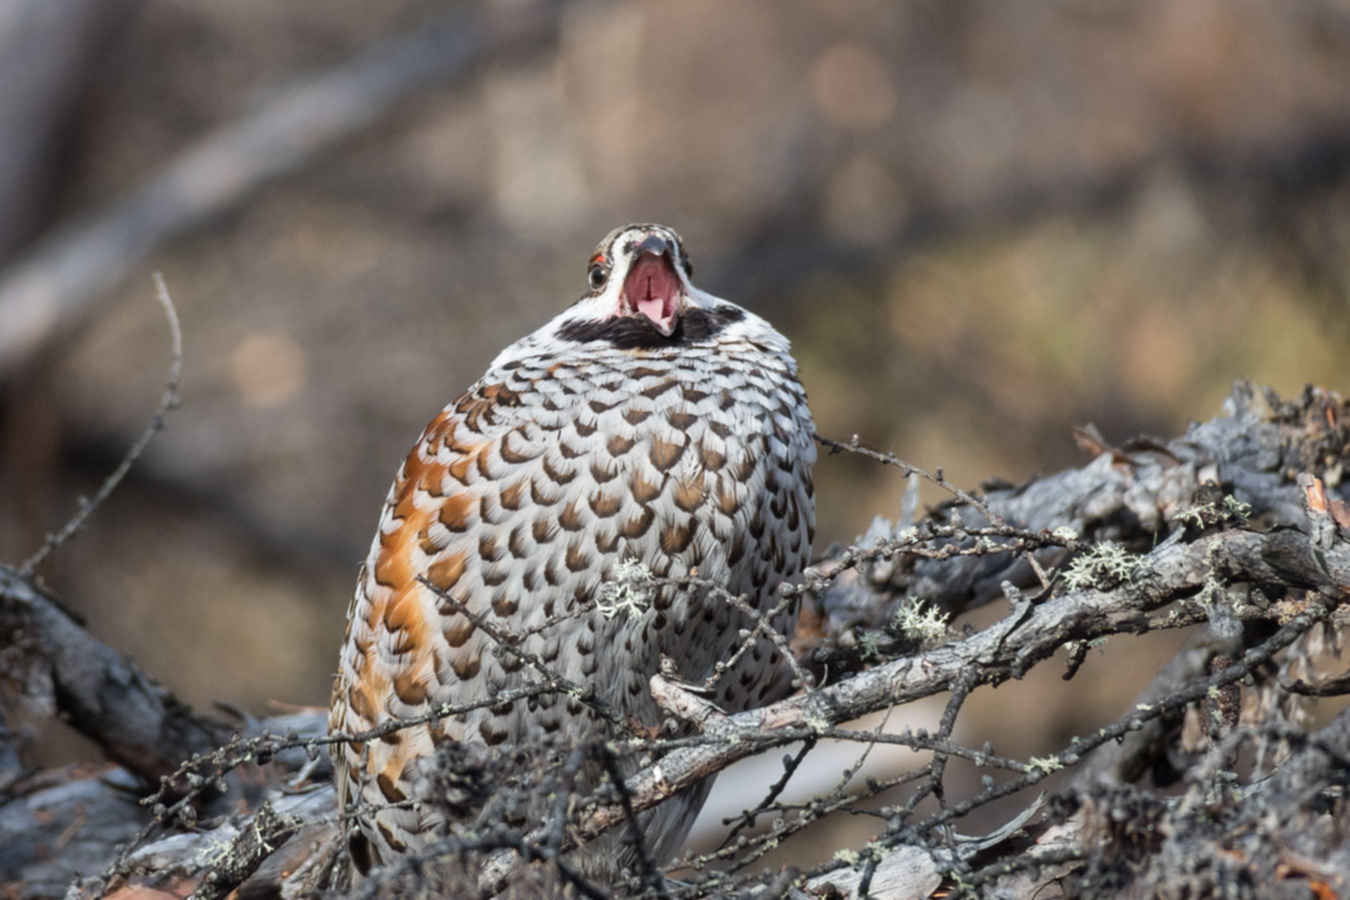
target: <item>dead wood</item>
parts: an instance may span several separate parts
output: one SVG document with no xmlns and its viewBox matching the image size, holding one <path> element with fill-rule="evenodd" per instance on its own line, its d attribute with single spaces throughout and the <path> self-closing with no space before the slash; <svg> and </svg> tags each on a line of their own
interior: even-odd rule
<svg viewBox="0 0 1350 900">
<path fill-rule="evenodd" d="M 1171 441 L 1134 441 L 1118 448 L 1085 434 L 1098 456 L 1083 468 L 962 497 L 914 522 L 880 524 L 860 543 L 831 553 L 795 588 L 808 607 L 795 647 L 815 686 L 769 707 L 728 717 L 659 675 L 652 689 L 673 714 L 698 724 L 694 735 L 574 749 L 573 760 L 473 757 L 470 781 L 493 789 L 465 794 L 466 802 L 511 803 L 513 792 L 563 790 L 577 755 L 644 750 L 654 764 L 590 797 L 572 797 L 566 820 L 449 832 L 435 849 L 345 889 L 341 838 L 322 748 L 329 740 L 374 738 L 374 734 L 324 738 L 322 711 L 251 724 L 231 742 L 93 639 L 30 583 L 6 573 L 4 620 L 26 650 L 1 657 L 9 683 L 38 685 L 34 696 L 78 719 L 124 769 L 66 771 L 9 785 L 0 809 L 0 835 L 43 834 L 0 854 L 0 876 L 25 896 L 52 896 L 63 876 L 104 874 L 81 885 L 87 895 L 138 882 L 180 895 L 221 896 L 242 883 L 245 897 L 343 889 L 374 897 L 476 886 L 507 895 L 546 883 L 584 895 L 696 897 L 754 891 L 756 896 L 927 896 L 935 885 L 977 896 L 1027 896 L 1053 885 L 1069 895 L 1124 896 L 1142 886 L 1182 884 L 1201 893 L 1264 873 L 1289 888 L 1339 884 L 1335 861 L 1349 855 L 1339 790 L 1350 749 L 1345 715 L 1319 731 L 1307 731 L 1292 709 L 1319 685 L 1298 685 L 1319 642 L 1336 636 L 1350 595 L 1350 520 L 1338 474 L 1350 452 L 1349 406 L 1337 396 L 1309 389 L 1293 403 L 1240 383 L 1220 416 Z M 696 860 L 681 884 L 592 885 L 566 864 L 567 849 L 751 753 L 792 744 L 805 748 L 785 761 L 784 784 L 807 751 L 824 739 L 898 744 L 932 752 L 932 762 L 893 780 L 820 797 L 807 807 L 782 806 L 774 789 L 746 818 L 772 823 Z M 974 690 L 1017 677 L 1067 647 L 1070 676 L 1097 639 L 1196 625 L 1204 628 L 1117 720 L 1046 758 L 1019 760 L 951 739 L 960 706 Z M 902 793 L 877 841 L 811 870 L 752 874 L 744 868 L 778 840 L 830 814 L 896 789 Z M 999 798 L 1034 790 L 1062 771 L 1074 776 L 995 834 L 965 838 L 952 829 L 962 816 Z M 852 719 L 944 691 L 953 697 L 937 733 L 849 729 Z M 961 636 L 923 608 L 954 612 L 994 599 L 1007 601 L 1007 616 L 985 629 Z M 941 791 L 948 760 L 989 771 L 983 790 L 958 798 Z M 170 775 L 147 808 L 130 801 L 143 776 Z M 1198 713 L 1205 733 L 1199 749 L 1182 741 L 1183 722 Z M 230 777 L 240 786 L 227 806 L 207 795 Z M 1233 700 L 1249 694 L 1264 713 L 1239 719 Z M 50 810 L 44 827 L 34 817 L 35 804 Z M 557 690 L 544 680 L 526 692 Z"/>
</svg>

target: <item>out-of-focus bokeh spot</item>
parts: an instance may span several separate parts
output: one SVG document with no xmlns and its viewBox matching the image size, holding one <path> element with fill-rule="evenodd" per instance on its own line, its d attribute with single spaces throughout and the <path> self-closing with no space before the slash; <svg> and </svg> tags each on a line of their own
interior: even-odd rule
<svg viewBox="0 0 1350 900">
<path fill-rule="evenodd" d="M 808 77 L 812 98 L 822 115 L 833 124 L 849 129 L 864 130 L 879 128 L 891 120 L 896 110 L 897 100 L 891 82 L 895 75 L 872 49 L 853 43 L 838 43 L 825 48 L 812 64 Z"/>
<path fill-rule="evenodd" d="M 906 220 L 908 212 L 903 189 L 895 177 L 875 155 L 860 153 L 847 160 L 833 175 L 826 189 L 825 226 L 840 240 L 866 248 L 882 247 L 894 241 L 897 233 Z"/>
<path fill-rule="evenodd" d="M 272 332 L 255 333 L 247 335 L 237 343 L 230 356 L 230 369 L 236 387 L 245 406 L 267 409 L 281 407 L 294 400 L 306 384 L 305 352 L 293 339 L 284 334 Z"/>
</svg>

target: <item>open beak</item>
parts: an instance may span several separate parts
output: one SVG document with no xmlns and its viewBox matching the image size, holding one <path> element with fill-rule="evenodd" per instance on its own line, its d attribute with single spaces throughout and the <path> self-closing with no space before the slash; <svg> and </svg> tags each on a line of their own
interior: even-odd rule
<svg viewBox="0 0 1350 900">
<path fill-rule="evenodd" d="M 671 249 L 666 240 L 654 235 L 645 239 L 636 249 L 636 259 L 626 276 L 621 295 L 621 307 L 626 315 L 645 315 L 663 335 L 669 336 L 676 327 L 683 302 L 683 286 L 674 268 Z"/>
</svg>

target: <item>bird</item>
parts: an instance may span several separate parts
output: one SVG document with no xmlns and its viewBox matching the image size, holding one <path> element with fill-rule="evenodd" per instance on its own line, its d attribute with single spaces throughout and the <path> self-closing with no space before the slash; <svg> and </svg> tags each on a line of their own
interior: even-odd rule
<svg viewBox="0 0 1350 900">
<path fill-rule="evenodd" d="M 764 705 L 791 694 L 793 681 L 780 647 L 727 597 L 740 597 L 781 636 L 792 633 L 797 601 L 782 602 L 778 585 L 797 580 L 810 560 L 814 528 L 814 425 L 789 342 L 761 316 L 692 285 L 693 267 L 680 234 L 661 224 L 628 224 L 607 233 L 588 260 L 583 294 L 541 327 L 500 351 L 481 378 L 431 420 L 396 473 L 352 598 L 330 706 L 330 734 L 357 735 L 397 720 L 423 719 L 378 737 L 335 744 L 335 776 L 355 867 L 360 874 L 425 848 L 464 812 L 440 795 L 434 769 L 447 747 L 471 748 L 479 754 L 551 742 L 569 746 L 637 733 L 657 734 L 668 717 L 649 694 L 650 677 L 670 668 L 728 713 Z M 576 852 L 606 874 L 633 865 L 640 852 L 659 865 L 677 852 L 712 787 L 711 778 L 640 814 L 642 849 L 614 829 Z M 491 702 L 548 676 L 570 687 Z M 580 772 L 581 787 L 596 787 L 605 774 L 593 766 Z M 617 603 L 613 585 L 648 585 Z M 462 711 L 439 719 L 428 714 L 447 702 Z M 626 775 L 642 763 L 636 756 L 620 761 Z M 526 813 L 542 817 L 551 806 L 542 800 Z"/>
</svg>

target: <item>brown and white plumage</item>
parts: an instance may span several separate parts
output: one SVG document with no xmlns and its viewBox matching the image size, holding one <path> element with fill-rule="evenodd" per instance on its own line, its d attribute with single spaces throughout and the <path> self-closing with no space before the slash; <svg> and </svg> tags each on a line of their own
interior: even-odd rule
<svg viewBox="0 0 1350 900">
<path fill-rule="evenodd" d="M 663 654 L 674 659 L 682 677 L 699 683 L 742 642 L 738 632 L 752 623 L 711 592 L 662 586 L 646 608 L 597 609 L 598 590 L 623 560 L 639 560 L 658 578 L 696 572 L 764 611 L 775 605 L 775 585 L 796 576 L 808 562 L 813 531 L 812 422 L 787 341 L 759 316 L 692 287 L 681 238 L 663 225 L 630 225 L 608 234 L 590 261 L 588 293 L 545 326 L 502 351 L 481 379 L 430 422 L 396 475 L 350 608 L 329 721 L 332 731 L 361 732 L 390 719 L 421 716 L 438 703 L 478 701 L 539 679 L 532 667 L 500 647 L 456 608 L 461 605 L 509 634 L 528 634 L 522 649 L 571 682 L 590 686 L 624 720 L 652 728 L 663 720 L 646 687 Z M 404 729 L 388 738 L 344 745 L 335 753 L 339 790 L 377 861 L 422 846 L 446 817 L 432 804 L 419 808 L 416 774 L 442 742 L 522 743 L 550 738 L 573 741 L 610 735 L 613 727 L 573 698 L 550 693 Z M 777 699 L 789 691 L 790 678 L 772 645 L 761 639 L 716 683 L 714 700 L 734 712 Z M 659 862 L 677 850 L 710 787 L 710 781 L 643 816 L 648 846 Z M 785 633 L 792 628 L 794 610 L 771 623 Z M 449 603 L 418 578 L 448 594 Z"/>
</svg>

